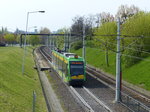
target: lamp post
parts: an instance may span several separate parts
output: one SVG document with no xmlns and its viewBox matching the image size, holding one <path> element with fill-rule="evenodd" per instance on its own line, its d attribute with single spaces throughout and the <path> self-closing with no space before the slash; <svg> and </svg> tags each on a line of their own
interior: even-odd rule
<svg viewBox="0 0 150 112">
<path fill-rule="evenodd" d="M 28 25 L 29 15 L 31 13 L 45 13 L 45 11 L 33 11 L 31 12 L 27 12 L 27 16 L 26 25 L 25 37 L 24 42 L 24 52 L 23 56 L 22 69 L 22 76 L 24 73 L 24 66 L 25 62 L 26 50 L 26 37 L 28 29 Z"/>
</svg>

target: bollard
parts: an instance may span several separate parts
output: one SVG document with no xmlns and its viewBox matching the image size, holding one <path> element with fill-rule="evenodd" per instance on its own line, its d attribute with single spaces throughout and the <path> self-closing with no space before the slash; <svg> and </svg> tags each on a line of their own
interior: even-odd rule
<svg viewBox="0 0 150 112">
<path fill-rule="evenodd" d="M 35 112 L 35 108 L 36 98 L 36 94 L 34 90 L 33 93 L 33 105 L 32 106 L 33 112 Z"/>
</svg>

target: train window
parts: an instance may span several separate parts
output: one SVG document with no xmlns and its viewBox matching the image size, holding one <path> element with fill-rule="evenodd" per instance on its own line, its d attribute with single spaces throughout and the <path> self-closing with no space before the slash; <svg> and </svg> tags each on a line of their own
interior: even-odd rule
<svg viewBox="0 0 150 112">
<path fill-rule="evenodd" d="M 56 66 L 58 69 L 58 57 L 56 57 Z"/>
<path fill-rule="evenodd" d="M 68 74 L 68 64 L 65 63 L 65 73 L 67 77 Z"/>
<path fill-rule="evenodd" d="M 61 61 L 58 57 L 58 68 L 60 71 L 61 67 L 61 65 L 60 67 L 61 63 Z"/>
<path fill-rule="evenodd" d="M 65 75 L 66 77 L 68 73 L 67 65 L 63 60 L 62 67 L 63 70 L 62 71 Z"/>
<path fill-rule="evenodd" d="M 75 54 L 66 54 L 66 57 L 74 57 Z"/>
<path fill-rule="evenodd" d="M 55 64 L 54 60 L 55 58 L 55 57 L 52 53 L 52 63 Z"/>
<path fill-rule="evenodd" d="M 59 70 L 62 71 L 62 60 L 59 59 Z"/>
<path fill-rule="evenodd" d="M 54 56 L 54 63 L 56 67 L 56 56 Z"/>
<path fill-rule="evenodd" d="M 70 71 L 71 75 L 79 75 L 84 74 L 84 66 L 83 62 L 74 62 L 76 63 L 70 62 Z"/>
<path fill-rule="evenodd" d="M 56 67 L 56 56 L 54 56 L 54 63 Z"/>
</svg>

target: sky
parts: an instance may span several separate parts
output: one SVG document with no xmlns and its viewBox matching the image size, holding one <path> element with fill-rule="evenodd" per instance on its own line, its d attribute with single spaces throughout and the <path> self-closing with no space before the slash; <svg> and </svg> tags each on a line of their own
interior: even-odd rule
<svg viewBox="0 0 150 112">
<path fill-rule="evenodd" d="M 21 30 L 25 30 L 26 28 L 27 14 L 29 12 L 43 10 L 46 12 L 44 13 L 29 13 L 28 24 L 28 28 L 29 32 L 34 30 L 34 26 L 37 26 L 38 31 L 41 27 L 46 27 L 50 29 L 50 31 L 55 31 L 59 29 L 64 27 L 68 28 L 70 27 L 72 23 L 72 19 L 76 16 L 87 16 L 91 14 L 97 14 L 103 12 L 109 12 L 114 15 L 116 14 L 119 6 L 122 5 L 129 5 L 127 6 L 133 5 L 137 6 L 141 9 L 145 11 L 150 12 L 150 0 L 0 0 L 0 29 L 3 27 L 8 27 L 6 28 L 10 31 L 15 31 L 16 29 L 17 28 Z"/>
</svg>

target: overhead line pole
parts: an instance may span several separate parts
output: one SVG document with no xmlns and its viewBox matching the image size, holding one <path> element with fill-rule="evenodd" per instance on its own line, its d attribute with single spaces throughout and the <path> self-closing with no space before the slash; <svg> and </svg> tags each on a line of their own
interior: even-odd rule
<svg viewBox="0 0 150 112">
<path fill-rule="evenodd" d="M 84 59 L 85 62 L 86 60 L 86 54 L 85 41 L 85 26 L 83 22 L 83 45 L 82 56 Z"/>
<path fill-rule="evenodd" d="M 68 52 L 70 52 L 71 46 L 70 47 L 71 35 L 71 29 L 69 34 L 68 41 Z"/>
<path fill-rule="evenodd" d="M 117 46 L 116 61 L 116 96 L 115 100 L 118 104 L 119 101 L 121 101 L 121 79 L 120 81 L 121 77 L 121 73 L 120 75 L 121 67 L 121 60 L 120 62 L 121 58 L 120 45 L 120 18 L 118 18 L 117 25 L 117 36 L 118 34 L 117 39 Z"/>
<path fill-rule="evenodd" d="M 67 36 L 68 37 L 67 40 L 67 52 L 69 52 L 69 41 L 70 33 L 68 33 Z"/>
<path fill-rule="evenodd" d="M 66 53 L 66 30 L 64 33 L 64 47 Z"/>
</svg>

